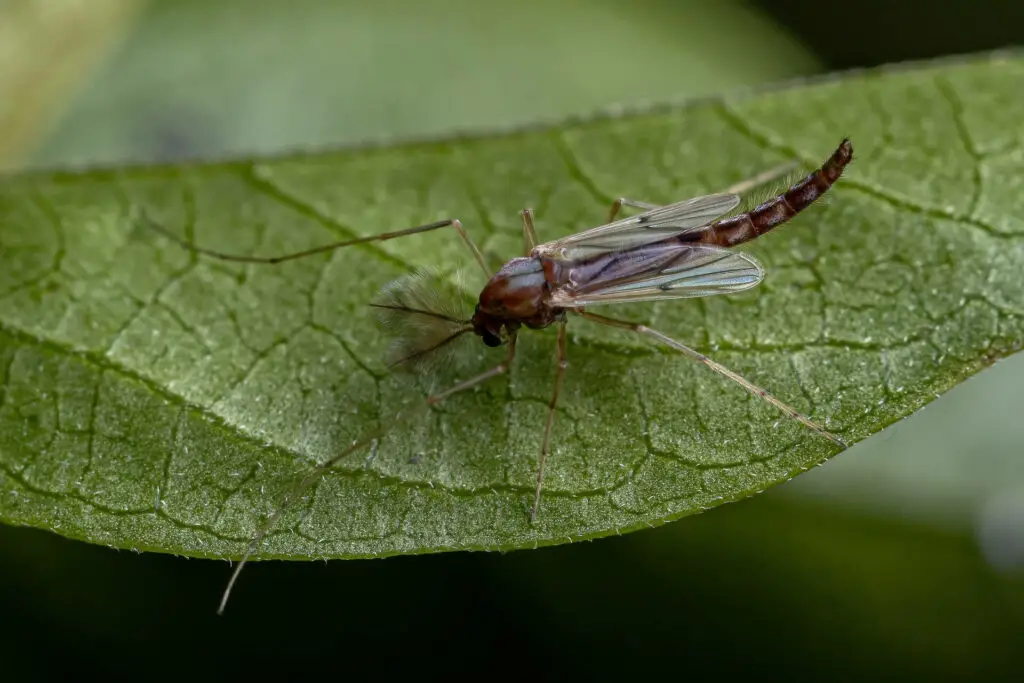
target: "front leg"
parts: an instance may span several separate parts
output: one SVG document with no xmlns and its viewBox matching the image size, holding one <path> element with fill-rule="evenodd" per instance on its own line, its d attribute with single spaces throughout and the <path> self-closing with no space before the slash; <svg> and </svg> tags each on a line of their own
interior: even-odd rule
<svg viewBox="0 0 1024 683">
<path fill-rule="evenodd" d="M 508 342 L 508 351 L 505 360 L 493 368 L 469 379 L 459 383 L 452 387 L 439 393 L 430 396 L 427 401 L 429 405 L 435 405 L 452 395 L 477 385 L 491 378 L 505 373 L 510 367 L 515 358 L 517 338 L 517 333 L 511 331 Z"/>
</svg>

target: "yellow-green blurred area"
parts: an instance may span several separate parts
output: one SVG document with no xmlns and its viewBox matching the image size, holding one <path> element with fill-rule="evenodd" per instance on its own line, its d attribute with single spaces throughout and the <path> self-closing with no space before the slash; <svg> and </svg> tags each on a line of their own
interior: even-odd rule
<svg viewBox="0 0 1024 683">
<path fill-rule="evenodd" d="M 221 657 L 219 663 L 185 665 L 180 675 L 213 675 L 260 666 L 265 657 L 285 655 L 350 672 L 409 658 L 425 672 L 490 674 L 472 663 L 494 657 L 526 678 L 640 673 L 656 663 L 679 677 L 716 677 L 736 673 L 845 681 L 877 675 L 903 680 L 1019 680 L 1024 660 L 1024 358 L 1001 362 L 906 420 L 791 482 L 754 498 L 649 531 L 589 543 L 508 554 L 455 554 L 370 561 L 253 565 L 223 620 L 212 615 L 228 566 L 220 563 L 109 551 L 32 530 L 0 528 L 0 612 L 15 631 L 2 640 L 6 670 L 151 673 L 132 659 L 151 656 L 172 665 L 189 655 Z M 926 2 L 743 2 L 720 0 L 171 0 L 147 3 L 136 0 L 0 0 L 0 169 L 257 155 L 546 122 L 644 102 L 678 101 L 852 67 L 1001 47 L 1024 42 L 1024 4 L 991 0 Z"/>
<path fill-rule="evenodd" d="M 116 51 L 83 91 L 67 89 L 62 121 L 39 134 L 29 159 L 38 163 L 87 162 L 261 153 L 301 146 L 350 144 L 392 136 L 437 135 L 468 128 L 504 126 L 558 119 L 613 104 L 717 92 L 718 88 L 775 80 L 819 70 L 818 61 L 759 15 L 731 2 L 682 3 L 702 7 L 680 19 L 678 3 L 648 0 L 628 5 L 610 0 L 479 2 L 475 0 L 378 0 L 373 2 L 306 0 L 183 0 L 150 3 L 146 14 L 136 15 L 138 0 L 93 0 L 89 5 L 105 5 L 112 18 L 107 24 L 85 27 L 95 35 L 76 37 Z M 52 51 L 40 57 L 59 64 L 63 56 Z M 51 18 L 54 33 L 61 33 L 60 18 Z M 31 61 L 34 42 L 22 48 Z M 123 21 L 126 14 L 139 17 L 136 24 Z"/>
</svg>

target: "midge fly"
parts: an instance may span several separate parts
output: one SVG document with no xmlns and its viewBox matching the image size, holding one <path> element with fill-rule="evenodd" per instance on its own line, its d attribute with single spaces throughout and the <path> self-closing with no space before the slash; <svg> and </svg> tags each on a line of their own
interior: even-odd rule
<svg viewBox="0 0 1024 683">
<path fill-rule="evenodd" d="M 456 218 L 396 231 L 343 241 L 277 257 L 233 255 L 196 247 L 151 222 L 162 234 L 196 252 L 227 261 L 274 264 L 361 243 L 377 242 L 452 226 L 488 279 L 471 316 L 465 318 L 431 305 L 429 295 L 416 280 L 400 280 L 384 288 L 380 301 L 372 303 L 399 333 L 397 365 L 417 366 L 465 334 L 477 335 L 487 347 L 507 346 L 504 359 L 492 368 L 427 398 L 430 405 L 506 372 L 515 358 L 517 337 L 521 328 L 540 329 L 557 326 L 557 366 L 538 463 L 531 521 L 537 516 L 557 403 L 567 369 L 566 326 L 569 314 L 643 335 L 689 357 L 734 382 L 827 439 L 845 447 L 842 440 L 762 388 L 662 332 L 643 325 L 589 312 L 591 306 L 710 296 L 742 291 L 756 286 L 764 277 L 764 270 L 753 257 L 730 249 L 764 234 L 811 205 L 837 181 L 853 157 L 852 145 L 846 138 L 823 165 L 779 195 L 746 212 L 725 216 L 739 205 L 741 193 L 781 175 L 781 169 L 771 170 L 722 192 L 662 206 L 621 198 L 612 203 L 608 223 L 558 240 L 538 244 L 531 208 L 521 211 L 526 255 L 509 261 L 492 275 L 482 254 Z M 243 565 L 292 496 L 288 497 L 251 545 L 226 589 L 221 610 Z M 322 465 L 300 483 L 298 491 L 308 486 L 327 468 L 369 441 L 363 440 Z M 643 210 L 635 216 L 615 220 L 624 205 Z"/>
</svg>

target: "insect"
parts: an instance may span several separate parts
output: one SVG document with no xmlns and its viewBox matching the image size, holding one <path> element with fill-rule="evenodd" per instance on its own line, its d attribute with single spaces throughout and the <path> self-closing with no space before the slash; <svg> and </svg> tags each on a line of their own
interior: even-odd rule
<svg viewBox="0 0 1024 683">
<path fill-rule="evenodd" d="M 493 275 L 483 256 L 458 219 L 449 219 L 406 229 L 342 241 L 276 257 L 235 255 L 197 247 L 152 222 L 150 226 L 188 249 L 225 261 L 274 264 L 368 242 L 378 242 L 449 227 L 455 230 L 487 278 L 471 316 L 465 317 L 431 308 L 416 291 L 394 283 L 383 289 L 381 300 L 371 304 L 381 310 L 390 323 L 399 323 L 401 340 L 397 365 L 416 365 L 466 335 L 476 335 L 488 347 L 506 346 L 505 356 L 496 366 L 427 398 L 429 406 L 508 371 L 515 358 L 518 334 L 523 329 L 557 328 L 556 369 L 539 458 L 530 517 L 533 522 L 538 514 L 555 413 L 568 366 L 566 326 L 570 315 L 636 333 L 675 350 L 744 388 L 825 438 L 845 447 L 843 440 L 761 388 L 703 354 L 651 327 L 591 312 L 595 306 L 699 297 L 738 292 L 754 287 L 764 279 L 764 268 L 751 256 L 731 249 L 762 235 L 790 219 L 820 198 L 839 178 L 854 156 L 851 142 L 845 138 L 824 164 L 777 196 L 748 211 L 728 216 L 741 202 L 739 194 L 781 175 L 777 168 L 721 192 L 662 206 L 621 198 L 613 203 L 606 224 L 553 241 L 538 244 L 532 209 L 521 211 L 525 256 L 511 259 Z M 221 611 L 244 563 L 291 497 L 271 517 L 236 569 L 223 596 Z M 300 483 L 298 490 L 310 485 L 324 470 L 370 440 L 366 438 L 320 466 Z M 617 218 L 625 205 L 642 211 L 631 217 Z"/>
</svg>

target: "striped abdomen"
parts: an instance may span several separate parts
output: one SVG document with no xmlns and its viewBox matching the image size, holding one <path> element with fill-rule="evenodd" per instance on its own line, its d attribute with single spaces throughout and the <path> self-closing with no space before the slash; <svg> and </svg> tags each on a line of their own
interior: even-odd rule
<svg viewBox="0 0 1024 683">
<path fill-rule="evenodd" d="M 829 189 L 841 175 L 845 167 L 852 159 L 852 145 L 848 139 L 844 139 L 838 148 L 822 167 L 816 170 L 782 194 L 762 204 L 749 212 L 729 217 L 713 223 L 699 232 L 686 236 L 686 242 L 709 244 L 729 247 L 754 239 L 792 218 L 798 213 L 809 206 Z"/>
</svg>

